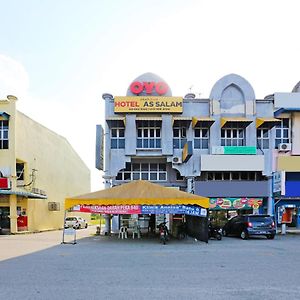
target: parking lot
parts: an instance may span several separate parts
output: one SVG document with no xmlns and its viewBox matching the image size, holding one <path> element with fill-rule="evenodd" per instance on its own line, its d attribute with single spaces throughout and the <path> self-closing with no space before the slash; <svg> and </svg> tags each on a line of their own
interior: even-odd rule
<svg viewBox="0 0 300 300">
<path fill-rule="evenodd" d="M 300 235 L 276 236 L 274 240 L 268 240 L 263 237 L 242 240 L 238 238 L 225 238 L 221 241 L 210 240 L 208 244 L 189 238 L 181 241 L 172 240 L 165 246 L 159 243 L 158 238 L 122 239 L 115 237 L 95 236 L 95 227 L 77 231 L 79 239 L 77 245 L 61 244 L 62 231 L 13 236 L 0 236 L 0 265 L 1 275 L 0 286 L 2 299 L 127 299 L 131 298 L 146 299 L 287 299 L 285 298 L 298 299 L 300 292 L 299 284 L 300 266 L 299 250 L 300 244 Z"/>
</svg>

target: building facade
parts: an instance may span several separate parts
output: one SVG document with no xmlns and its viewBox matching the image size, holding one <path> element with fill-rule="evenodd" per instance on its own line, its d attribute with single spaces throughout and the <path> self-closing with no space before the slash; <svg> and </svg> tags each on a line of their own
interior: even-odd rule
<svg viewBox="0 0 300 300">
<path fill-rule="evenodd" d="M 124 98 L 103 93 L 105 104 L 105 124 L 104 133 L 99 127 L 97 141 L 104 137 L 104 176 L 106 187 L 118 185 L 133 180 L 147 180 L 210 198 L 211 211 L 221 212 L 228 217 L 228 212 L 273 212 L 272 184 L 273 168 L 273 151 L 275 140 L 275 127 L 281 121 L 274 118 L 274 99 L 256 99 L 252 86 L 242 76 L 230 74 L 218 80 L 213 87 L 209 98 L 198 98 L 191 93 L 181 97 L 174 97 L 168 84 L 155 74 L 145 73 L 132 81 Z"/>
<path fill-rule="evenodd" d="M 17 98 L 9 95 L 6 99 L 0 100 L 0 224 L 3 233 L 7 232 L 16 233 L 20 231 L 38 231 L 63 228 L 64 200 L 67 196 L 90 192 L 90 171 L 71 146 L 66 139 L 34 121 L 16 109 Z"/>
<path fill-rule="evenodd" d="M 294 88 L 291 93 L 276 93 L 270 97 L 274 97 L 275 114 L 276 118 L 280 119 L 281 123 L 276 127 L 276 131 L 274 155 L 274 168 L 277 179 L 274 191 L 275 213 L 279 224 L 286 222 L 291 226 L 300 226 L 300 82 Z"/>
</svg>

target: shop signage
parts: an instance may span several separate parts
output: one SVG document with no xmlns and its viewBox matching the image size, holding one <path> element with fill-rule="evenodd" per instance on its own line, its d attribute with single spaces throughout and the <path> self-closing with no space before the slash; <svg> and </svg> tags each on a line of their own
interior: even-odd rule
<svg viewBox="0 0 300 300">
<path fill-rule="evenodd" d="M 72 211 L 77 212 L 95 213 L 106 214 L 182 214 L 205 217 L 207 213 L 207 210 L 202 208 L 198 206 L 186 205 L 114 205 L 110 206 L 88 205 L 80 205 L 73 207 Z"/>
<path fill-rule="evenodd" d="M 1 179 L 0 177 L 0 189 L 11 189 L 11 184 L 9 178 L 2 177 Z"/>
<path fill-rule="evenodd" d="M 207 212 L 206 209 L 204 209 L 198 206 L 186 205 L 142 205 L 141 210 L 143 215 L 144 214 L 181 214 L 205 217 Z"/>
<path fill-rule="evenodd" d="M 90 213 L 111 214 L 140 214 L 141 212 L 141 206 L 139 205 L 113 205 L 109 206 L 91 205 L 79 205 L 74 207 L 73 206 L 73 211 L 84 212 Z"/>
<path fill-rule="evenodd" d="M 137 95 L 144 91 L 148 94 L 152 94 L 153 90 L 154 91 L 159 95 L 163 95 L 166 94 L 169 89 L 168 85 L 164 82 L 144 82 L 134 81 L 130 86 L 130 91 L 135 94 Z"/>
<path fill-rule="evenodd" d="M 216 146 L 212 147 L 212 154 L 221 155 L 256 155 L 257 151 L 256 147 L 250 146 Z"/>
<path fill-rule="evenodd" d="M 184 146 L 182 152 L 182 162 L 186 163 L 189 160 L 193 153 L 193 148 L 192 141 L 188 141 Z"/>
<path fill-rule="evenodd" d="M 144 112 L 173 113 L 182 113 L 183 109 L 183 99 L 180 97 L 171 97 L 149 96 L 116 96 L 114 99 L 114 113 L 135 113 Z"/>
<path fill-rule="evenodd" d="M 210 198 L 210 210 L 218 210 L 227 209 L 225 210 L 234 209 L 249 209 L 254 208 L 252 209 L 257 209 L 261 206 L 263 202 L 261 198 L 248 198 L 244 197 L 242 198 Z"/>
<path fill-rule="evenodd" d="M 282 181 L 281 171 L 277 172 L 274 172 L 273 175 L 273 193 L 279 193 L 279 195 L 281 191 Z"/>
</svg>

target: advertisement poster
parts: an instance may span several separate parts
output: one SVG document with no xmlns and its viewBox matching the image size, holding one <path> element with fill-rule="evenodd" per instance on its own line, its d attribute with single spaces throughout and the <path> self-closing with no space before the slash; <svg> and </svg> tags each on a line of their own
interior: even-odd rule
<svg viewBox="0 0 300 300">
<path fill-rule="evenodd" d="M 242 198 L 210 198 L 210 209 L 213 210 L 221 210 L 226 209 L 224 210 L 241 209 L 257 209 L 261 206 L 263 202 L 262 198 L 248 198 L 244 197 Z"/>
</svg>

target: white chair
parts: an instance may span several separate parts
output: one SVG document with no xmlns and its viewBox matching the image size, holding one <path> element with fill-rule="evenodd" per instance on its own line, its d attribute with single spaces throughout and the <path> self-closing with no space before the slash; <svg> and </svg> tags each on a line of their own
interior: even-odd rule
<svg viewBox="0 0 300 300">
<path fill-rule="evenodd" d="M 133 227 L 133 233 L 132 238 L 134 239 L 135 238 L 135 234 L 137 234 L 137 237 L 140 238 L 141 238 L 141 235 L 140 226 L 136 225 Z"/>
<path fill-rule="evenodd" d="M 127 239 L 127 227 L 125 226 L 121 226 L 119 232 L 119 236 L 117 237 L 124 239 L 124 238 Z"/>
</svg>

